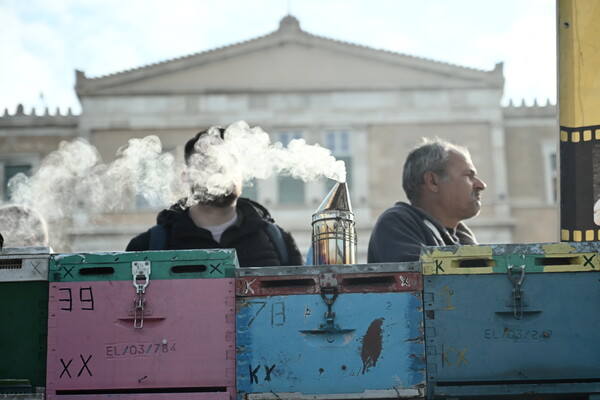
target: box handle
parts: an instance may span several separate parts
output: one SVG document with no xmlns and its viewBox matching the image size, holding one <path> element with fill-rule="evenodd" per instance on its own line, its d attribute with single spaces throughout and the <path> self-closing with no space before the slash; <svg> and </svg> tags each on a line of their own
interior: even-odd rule
<svg viewBox="0 0 600 400">
<path fill-rule="evenodd" d="M 579 256 L 569 257 L 563 256 L 558 257 L 537 257 L 533 260 L 536 266 L 562 266 L 566 267 L 571 266 L 576 266 L 582 264 Z"/>
<path fill-rule="evenodd" d="M 308 288 L 316 286 L 315 280 L 310 278 L 291 278 L 287 279 L 265 280 L 260 280 L 260 287 L 266 289 L 292 288 Z"/>
<path fill-rule="evenodd" d="M 391 275 L 385 276 L 379 276 L 357 277 L 348 277 L 338 276 L 338 279 L 341 280 L 340 287 L 353 287 L 364 286 L 383 287 L 381 286 L 389 287 L 393 287 L 396 283 L 396 277 Z"/>
<path fill-rule="evenodd" d="M 495 261 L 490 258 L 474 258 L 472 259 L 466 259 L 458 260 L 458 268 L 487 268 L 495 266 Z"/>
<path fill-rule="evenodd" d="M 88 267 L 80 268 L 78 271 L 79 275 L 85 276 L 98 275 L 110 275 L 114 274 L 115 270 L 113 267 L 103 266 L 101 267 Z"/>
<path fill-rule="evenodd" d="M 207 269 L 206 265 L 199 264 L 195 264 L 193 265 L 176 265 L 171 267 L 171 272 L 176 274 L 189 273 L 203 273 L 207 271 Z"/>
</svg>

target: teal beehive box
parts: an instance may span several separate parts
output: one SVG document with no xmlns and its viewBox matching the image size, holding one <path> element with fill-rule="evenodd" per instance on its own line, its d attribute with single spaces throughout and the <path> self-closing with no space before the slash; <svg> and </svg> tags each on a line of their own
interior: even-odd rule
<svg viewBox="0 0 600 400">
<path fill-rule="evenodd" d="M 389 264 L 327 265 L 307 267 L 263 267 L 243 268 L 239 270 L 236 287 L 236 367 L 238 400 L 263 399 L 344 399 L 423 398 L 425 394 L 425 381 L 422 306 L 422 276 L 418 263 L 391 263 Z"/>
<path fill-rule="evenodd" d="M 532 398 L 536 396 L 587 396 L 600 393 L 600 315 L 597 311 L 600 300 L 600 242 L 583 243 L 558 243 L 429 247 L 423 251 L 421 257 L 424 274 L 424 309 L 428 386 L 428 398 L 490 398 L 494 396 L 517 396 L 514 398 Z"/>
</svg>

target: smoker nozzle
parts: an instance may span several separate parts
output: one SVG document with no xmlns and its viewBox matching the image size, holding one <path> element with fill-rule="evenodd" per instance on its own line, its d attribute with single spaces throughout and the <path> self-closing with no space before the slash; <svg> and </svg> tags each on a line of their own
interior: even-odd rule
<svg viewBox="0 0 600 400">
<path fill-rule="evenodd" d="M 347 184 L 338 181 L 325 198 L 312 217 L 312 265 L 354 264 L 356 259 L 356 244 L 357 240 L 354 219 Z"/>
</svg>

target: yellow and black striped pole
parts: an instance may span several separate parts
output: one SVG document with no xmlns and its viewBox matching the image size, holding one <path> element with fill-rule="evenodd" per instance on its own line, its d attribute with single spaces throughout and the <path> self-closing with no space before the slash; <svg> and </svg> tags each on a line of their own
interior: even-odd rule
<svg viewBox="0 0 600 400">
<path fill-rule="evenodd" d="M 561 241 L 600 241 L 600 0 L 557 0 L 558 66 L 559 117 L 560 129 L 560 218 Z"/>
</svg>

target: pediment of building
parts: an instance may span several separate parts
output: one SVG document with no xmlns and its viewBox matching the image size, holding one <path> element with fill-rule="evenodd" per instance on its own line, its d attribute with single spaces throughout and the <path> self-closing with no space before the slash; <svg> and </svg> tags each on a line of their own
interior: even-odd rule
<svg viewBox="0 0 600 400">
<path fill-rule="evenodd" d="M 77 71 L 76 92 L 81 97 L 99 95 L 141 95 L 268 92 L 405 89 L 503 88 L 502 63 L 488 72 L 353 44 L 313 35 L 302 30 L 299 23 L 294 17 L 288 16 L 281 21 L 279 29 L 267 35 L 246 41 L 135 69 L 97 78 L 88 78 L 82 71 Z"/>
</svg>

